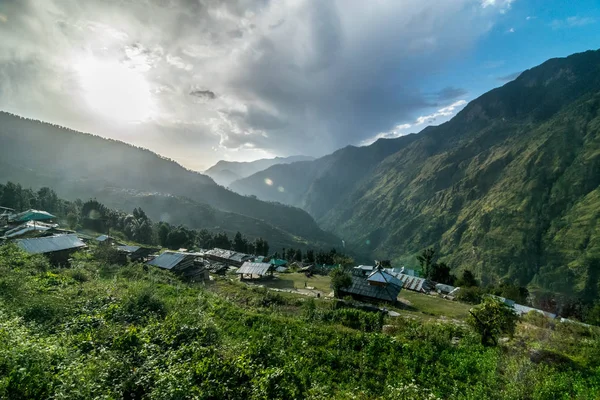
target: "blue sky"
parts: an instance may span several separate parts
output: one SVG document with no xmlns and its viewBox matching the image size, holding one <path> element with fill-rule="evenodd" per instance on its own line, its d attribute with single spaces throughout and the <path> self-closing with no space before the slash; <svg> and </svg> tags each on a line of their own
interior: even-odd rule
<svg viewBox="0 0 600 400">
<path fill-rule="evenodd" d="M 424 90 L 434 91 L 442 87 L 454 87 L 464 89 L 467 93 L 461 98 L 470 101 L 486 92 L 507 82 L 517 74 L 538 65 L 551 58 L 565 57 L 571 54 L 600 48 L 600 1 L 586 0 L 569 2 L 558 0 L 519 0 L 511 3 L 509 9 L 499 15 L 488 33 L 481 36 L 476 45 L 460 58 L 451 63 L 423 86 Z M 435 125 L 448 120 L 463 107 L 457 107 L 452 114 L 446 117 L 436 118 Z M 422 116 L 437 112 L 435 106 L 422 110 Z M 409 128 L 401 129 L 399 133 L 415 132 L 414 125 Z M 407 120 L 398 124 L 413 122 Z"/>
<path fill-rule="evenodd" d="M 380 137 L 397 137 L 449 119 L 462 109 L 467 102 L 505 82 L 504 78 L 553 58 L 600 47 L 600 12 L 597 1 L 515 0 L 221 0 L 0 0 L 0 109 L 145 147 L 195 170 L 205 170 L 221 159 L 244 161 L 267 157 L 298 155 L 322 156 L 344 146 L 369 144 Z"/>
</svg>

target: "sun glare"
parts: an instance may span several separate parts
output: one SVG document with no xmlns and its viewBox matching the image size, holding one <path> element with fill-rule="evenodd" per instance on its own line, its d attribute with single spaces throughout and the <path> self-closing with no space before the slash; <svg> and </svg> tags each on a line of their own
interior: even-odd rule
<svg viewBox="0 0 600 400">
<path fill-rule="evenodd" d="M 103 61 L 90 57 L 74 65 L 79 77 L 85 101 L 96 113 L 114 120 L 124 122 L 137 122 L 149 119 L 152 115 L 153 104 L 149 85 L 142 73 L 131 69 L 121 63 L 114 61 Z"/>
</svg>

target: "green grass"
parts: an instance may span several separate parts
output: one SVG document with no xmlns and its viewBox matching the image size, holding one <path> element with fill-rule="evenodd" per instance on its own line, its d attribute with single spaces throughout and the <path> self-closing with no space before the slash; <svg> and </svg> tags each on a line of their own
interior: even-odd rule
<svg viewBox="0 0 600 400">
<path fill-rule="evenodd" d="M 468 311 L 472 306 L 461 302 L 448 300 L 438 297 L 428 295 L 407 290 L 402 290 L 399 296 L 400 301 L 407 300 L 413 308 L 422 313 L 436 317 L 443 316 L 453 319 L 464 319 L 468 316 Z"/>
<path fill-rule="evenodd" d="M 261 283 L 270 288 L 285 289 L 305 289 L 305 282 L 307 287 L 313 287 L 317 290 L 327 294 L 331 292 L 329 276 L 318 275 L 314 275 L 308 279 L 303 273 L 283 273 L 281 274 L 275 274 L 275 279 L 267 280 Z"/>
</svg>

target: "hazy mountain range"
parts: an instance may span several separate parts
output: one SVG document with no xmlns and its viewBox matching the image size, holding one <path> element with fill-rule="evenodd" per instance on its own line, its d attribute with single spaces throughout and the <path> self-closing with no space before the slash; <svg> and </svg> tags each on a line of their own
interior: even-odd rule
<svg viewBox="0 0 600 400">
<path fill-rule="evenodd" d="M 218 185 L 210 177 L 186 169 L 174 162 L 149 151 L 123 143 L 0 112 L 0 181 L 12 181 L 36 188 L 47 186 L 53 188 L 62 197 L 69 199 L 80 198 L 84 200 L 94 197 L 109 206 L 130 212 L 135 207 L 141 206 L 152 219 L 187 225 L 192 228 L 203 228 L 231 233 L 239 231 L 252 238 L 261 236 L 269 241 L 274 249 L 285 247 L 304 248 L 308 246 L 328 249 L 341 243 L 336 237 L 320 229 L 310 215 L 301 209 L 279 204 L 269 203 L 237 194 Z"/>
<path fill-rule="evenodd" d="M 208 175 L 217 183 L 226 187 L 236 180 L 242 179 L 272 166 L 280 164 L 287 164 L 299 161 L 309 161 L 314 160 L 314 157 L 304 156 L 291 156 L 289 157 L 278 157 L 270 159 L 261 159 L 250 162 L 240 162 L 226 161 L 222 160 L 204 172 L 204 174 Z"/>
<path fill-rule="evenodd" d="M 600 51 L 589 51 L 565 58 L 553 59 L 523 73 L 515 80 L 485 94 L 470 103 L 451 121 L 404 137 L 379 141 L 367 147 L 348 147 L 313 161 L 274 166 L 230 185 L 233 190 L 263 199 L 301 207 L 314 217 L 321 227 L 338 235 L 352 248 L 371 253 L 375 257 L 390 257 L 399 262 L 414 261 L 413 256 L 425 247 L 435 246 L 456 271 L 469 268 L 485 281 L 508 279 L 550 290 L 583 292 L 591 296 L 597 293 L 600 262 Z"/>
</svg>

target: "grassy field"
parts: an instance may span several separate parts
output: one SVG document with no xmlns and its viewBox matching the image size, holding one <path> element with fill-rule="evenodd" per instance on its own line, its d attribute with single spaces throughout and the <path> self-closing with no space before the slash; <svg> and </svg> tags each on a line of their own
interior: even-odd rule
<svg viewBox="0 0 600 400">
<path fill-rule="evenodd" d="M 284 273 L 282 274 L 275 274 L 275 279 L 264 282 L 265 286 L 272 288 L 285 289 L 305 289 L 305 282 L 307 287 L 312 287 L 326 294 L 330 293 L 332 290 L 330 287 L 330 276 L 314 275 L 308 279 L 303 273 Z"/>
<path fill-rule="evenodd" d="M 430 317 L 444 317 L 452 319 L 465 319 L 471 306 L 466 304 L 420 293 L 407 290 L 402 290 L 399 296 L 399 300 L 410 306 L 407 310 L 399 310 L 399 312 L 407 312 L 415 316 Z M 316 275 L 310 278 L 301 273 L 286 273 L 275 275 L 275 279 L 270 280 L 266 280 L 260 283 L 270 288 L 285 289 L 304 289 L 305 281 L 307 287 L 314 287 L 315 289 L 327 294 L 331 292 L 330 283 L 330 279 L 328 276 Z"/>
<path fill-rule="evenodd" d="M 407 290 L 402 290 L 399 296 L 399 300 L 408 302 L 412 307 L 422 313 L 436 317 L 443 316 L 453 319 L 464 319 L 468 316 L 468 311 L 472 306 L 461 302 L 448 300 L 438 297 L 428 295 Z"/>
</svg>

